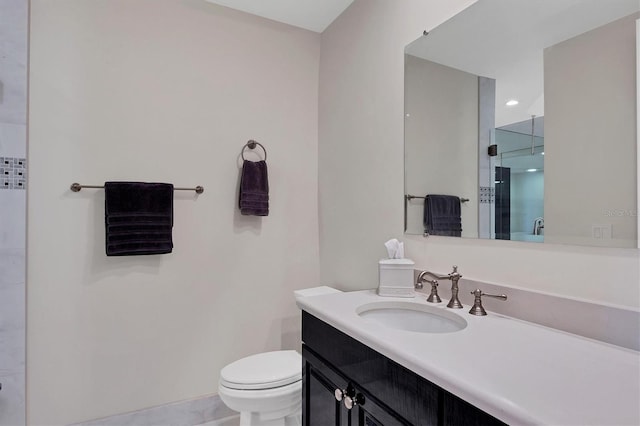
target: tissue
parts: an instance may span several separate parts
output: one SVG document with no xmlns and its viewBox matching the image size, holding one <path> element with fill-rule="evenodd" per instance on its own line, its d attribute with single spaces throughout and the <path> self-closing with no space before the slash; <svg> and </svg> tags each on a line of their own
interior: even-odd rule
<svg viewBox="0 0 640 426">
<path fill-rule="evenodd" d="M 387 250 L 389 260 L 390 259 L 400 259 L 404 258 L 404 244 L 396 239 L 392 239 L 384 243 Z"/>
</svg>

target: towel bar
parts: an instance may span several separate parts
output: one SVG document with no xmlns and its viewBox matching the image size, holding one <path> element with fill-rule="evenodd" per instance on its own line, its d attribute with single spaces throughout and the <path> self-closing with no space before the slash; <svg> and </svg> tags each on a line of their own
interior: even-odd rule
<svg viewBox="0 0 640 426">
<path fill-rule="evenodd" d="M 427 196 L 416 196 L 407 194 L 406 196 L 405 194 L 406 199 L 409 200 L 417 198 L 419 198 L 423 199 Z M 463 203 L 470 201 L 470 199 L 464 198 L 460 198 L 460 202 Z"/>
<path fill-rule="evenodd" d="M 78 183 L 72 183 L 70 187 L 71 191 L 76 192 L 78 192 L 83 188 L 104 189 L 104 186 L 90 185 L 82 185 Z M 204 192 L 204 188 L 201 186 L 197 186 L 194 188 L 189 188 L 175 187 L 174 190 L 185 190 L 194 191 L 198 194 L 202 194 Z"/>
</svg>

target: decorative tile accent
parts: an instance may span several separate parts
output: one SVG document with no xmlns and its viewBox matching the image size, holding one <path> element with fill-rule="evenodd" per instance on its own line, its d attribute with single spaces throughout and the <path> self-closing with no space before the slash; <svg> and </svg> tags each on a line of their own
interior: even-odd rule
<svg viewBox="0 0 640 426">
<path fill-rule="evenodd" d="M 25 158 L 5 157 L 0 157 L 0 189 L 13 189 L 22 190 L 26 189 L 26 185 L 27 163 Z"/>
<path fill-rule="evenodd" d="M 494 203 L 495 199 L 495 188 L 493 187 L 482 187 L 481 185 L 480 190 L 480 203 Z"/>
</svg>

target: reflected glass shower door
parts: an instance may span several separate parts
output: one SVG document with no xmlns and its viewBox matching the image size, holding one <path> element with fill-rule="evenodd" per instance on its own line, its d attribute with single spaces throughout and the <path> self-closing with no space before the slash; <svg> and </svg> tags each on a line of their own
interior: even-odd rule
<svg viewBox="0 0 640 426">
<path fill-rule="evenodd" d="M 543 138 L 536 137 L 534 148 L 519 149 L 500 153 L 495 170 L 495 238 L 499 239 L 538 242 L 542 242 L 544 238 L 544 153 Z"/>
</svg>

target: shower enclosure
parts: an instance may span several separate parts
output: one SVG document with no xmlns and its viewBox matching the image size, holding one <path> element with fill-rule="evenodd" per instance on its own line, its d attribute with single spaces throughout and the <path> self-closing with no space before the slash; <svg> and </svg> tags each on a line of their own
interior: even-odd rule
<svg viewBox="0 0 640 426">
<path fill-rule="evenodd" d="M 495 143 L 498 148 L 498 155 L 492 158 L 492 169 L 494 174 L 495 196 L 494 228 L 496 239 L 540 242 L 544 241 L 544 137 L 527 134 L 501 128 L 495 130 Z"/>
</svg>

